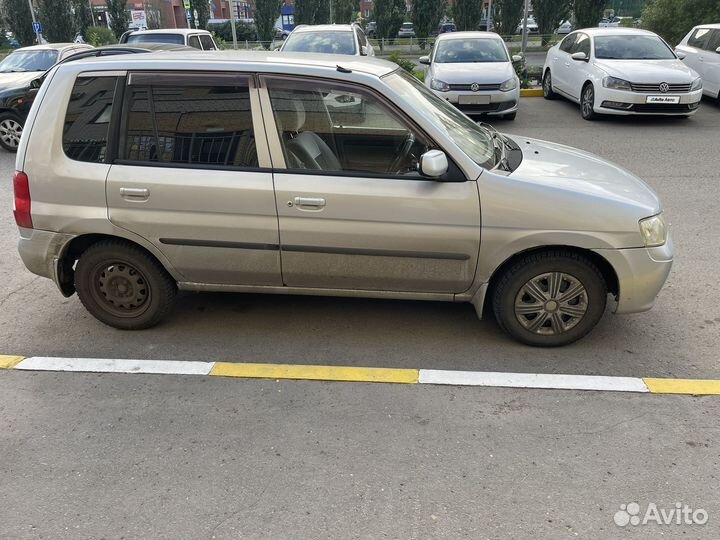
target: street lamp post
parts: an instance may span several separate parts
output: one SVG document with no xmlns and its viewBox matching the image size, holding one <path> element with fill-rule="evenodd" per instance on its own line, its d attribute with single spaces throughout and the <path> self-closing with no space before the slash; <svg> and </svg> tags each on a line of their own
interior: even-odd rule
<svg viewBox="0 0 720 540">
<path fill-rule="evenodd" d="M 488 32 L 492 31 L 492 0 L 489 0 L 488 4 L 487 15 L 486 25 L 486 29 Z"/>
</svg>

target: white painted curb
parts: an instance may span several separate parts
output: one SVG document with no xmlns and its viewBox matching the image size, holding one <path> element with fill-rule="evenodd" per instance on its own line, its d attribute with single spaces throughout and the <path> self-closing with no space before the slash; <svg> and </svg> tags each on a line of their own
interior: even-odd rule
<svg viewBox="0 0 720 540">
<path fill-rule="evenodd" d="M 111 359 L 81 358 L 45 357 L 31 357 L 23 360 L 14 367 L 18 370 L 50 371 L 94 372 L 103 373 L 133 373 L 156 374 L 196 375 L 208 375 L 216 362 L 155 360 Z"/>
</svg>

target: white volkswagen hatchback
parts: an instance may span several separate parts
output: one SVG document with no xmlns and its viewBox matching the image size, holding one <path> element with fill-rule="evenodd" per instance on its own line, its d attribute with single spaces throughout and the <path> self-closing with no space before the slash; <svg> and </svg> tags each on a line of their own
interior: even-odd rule
<svg viewBox="0 0 720 540">
<path fill-rule="evenodd" d="M 663 39 L 649 31 L 626 28 L 589 28 L 573 32 L 548 51 L 543 71 L 543 91 L 546 99 L 552 99 L 560 95 L 580 104 L 583 118 L 591 121 L 599 114 L 627 115 L 632 114 L 671 115 L 687 116 L 696 113 L 702 96 L 702 81 L 697 72 L 683 63 Z"/>
</svg>

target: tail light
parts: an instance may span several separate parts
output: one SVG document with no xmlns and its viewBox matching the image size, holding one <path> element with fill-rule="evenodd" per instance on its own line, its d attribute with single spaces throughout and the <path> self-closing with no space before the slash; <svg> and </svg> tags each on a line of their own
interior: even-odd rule
<svg viewBox="0 0 720 540">
<path fill-rule="evenodd" d="M 31 213 L 31 201 L 28 176 L 23 171 L 15 171 L 13 179 L 14 193 L 14 215 L 16 223 L 19 227 L 28 228 L 33 228 Z"/>
</svg>

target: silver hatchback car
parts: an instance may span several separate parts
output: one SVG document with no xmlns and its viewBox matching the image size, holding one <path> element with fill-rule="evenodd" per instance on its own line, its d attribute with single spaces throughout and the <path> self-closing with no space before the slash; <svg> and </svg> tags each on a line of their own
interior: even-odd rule
<svg viewBox="0 0 720 540">
<path fill-rule="evenodd" d="M 141 329 L 157 324 L 169 310 L 178 290 L 258 292 L 472 302 L 480 316 L 486 304 L 506 332 L 523 343 L 540 346 L 566 345 L 588 333 L 604 314 L 608 294 L 615 296 L 617 314 L 650 309 L 671 268 L 673 253 L 658 197 L 646 184 L 625 170 L 580 150 L 524 137 L 502 135 L 489 126 L 475 123 L 394 64 L 376 59 L 247 52 L 240 54 L 216 53 L 158 54 L 97 58 L 60 65 L 50 72 L 33 105 L 17 156 L 14 211 L 20 234 L 19 251 L 28 270 L 53 280 L 66 297 L 77 291 L 84 306 L 101 322 L 122 329 Z"/>
</svg>

